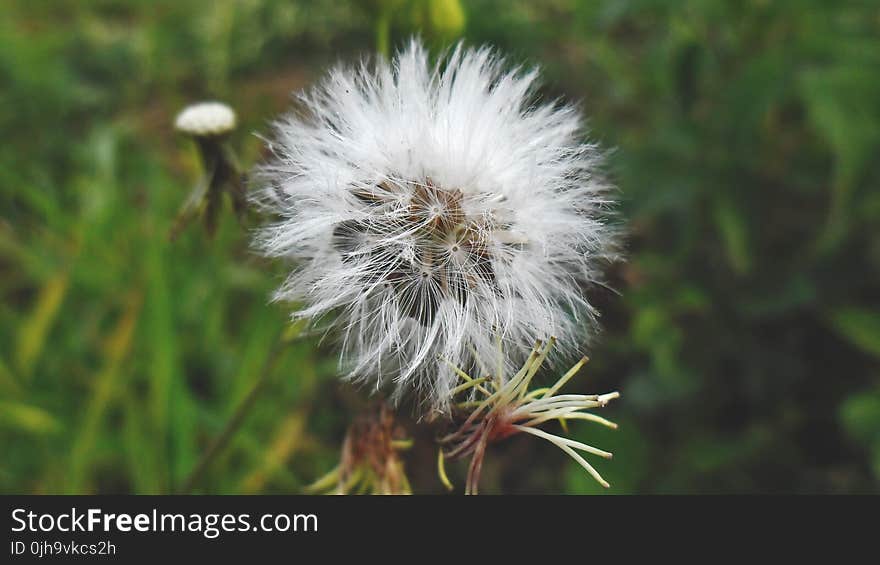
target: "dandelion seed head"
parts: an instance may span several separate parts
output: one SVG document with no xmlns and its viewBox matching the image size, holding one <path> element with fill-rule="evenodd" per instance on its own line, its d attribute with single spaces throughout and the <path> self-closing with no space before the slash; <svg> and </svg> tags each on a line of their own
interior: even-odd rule
<svg viewBox="0 0 880 565">
<path fill-rule="evenodd" d="M 434 407 L 445 406 L 458 378 L 449 366 L 471 366 L 478 357 L 493 358 L 499 340 L 506 344 L 512 364 L 529 352 L 521 346 L 555 334 L 571 345 L 581 343 L 596 314 L 584 295 L 585 286 L 598 279 L 602 263 L 615 257 L 614 230 L 609 224 L 609 188 L 600 173 L 602 155 L 595 144 L 584 142 L 581 113 L 570 104 L 540 102 L 536 95 L 537 71 L 512 68 L 491 50 L 457 47 L 433 65 L 421 44 L 414 41 L 391 62 L 334 69 L 319 85 L 299 95 L 299 108 L 276 122 L 272 159 L 261 168 L 255 202 L 278 219 L 261 232 L 258 243 L 264 254 L 290 259 L 295 267 L 275 297 L 302 305 L 295 315 L 314 319 L 330 314 L 339 324 L 343 344 L 341 360 L 350 377 L 373 381 L 377 387 L 390 381 L 396 397 L 413 388 Z"/>
<path fill-rule="evenodd" d="M 236 125 L 236 116 L 233 110 L 227 105 L 220 102 L 201 102 L 186 107 L 178 114 L 175 120 L 175 129 L 187 134 L 198 137 L 207 137 L 223 135 L 232 131 Z"/>
</svg>

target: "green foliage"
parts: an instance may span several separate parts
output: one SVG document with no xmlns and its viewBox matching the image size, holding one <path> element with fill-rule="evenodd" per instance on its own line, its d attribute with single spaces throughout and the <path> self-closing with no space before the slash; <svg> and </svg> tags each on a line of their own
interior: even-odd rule
<svg viewBox="0 0 880 565">
<path fill-rule="evenodd" d="M 833 325 L 843 337 L 847 339 L 854 345 L 869 353 L 880 356 L 880 312 L 854 307 L 845 307 L 834 310 L 831 314 L 831 321 Z"/>
<path fill-rule="evenodd" d="M 235 107 L 243 123 L 231 142 L 246 165 L 259 161 L 268 121 L 289 105 L 289 93 L 308 84 L 331 62 L 356 59 L 386 39 L 390 48 L 418 32 L 439 48 L 462 34 L 468 42 L 491 42 L 520 61 L 545 67 L 545 98 L 562 95 L 582 102 L 595 138 L 611 149 L 609 173 L 620 187 L 621 215 L 627 222 L 629 263 L 610 269 L 609 282 L 623 297 L 595 289 L 606 330 L 591 347 L 591 364 L 570 386 L 591 392 L 621 389 L 622 399 L 603 413 L 621 424 L 618 431 L 572 426 L 575 438 L 615 451 L 615 460 L 597 463 L 617 492 L 878 492 L 880 465 L 878 382 L 880 278 L 880 170 L 875 164 L 880 141 L 880 12 L 875 2 L 685 0 L 681 2 L 552 0 L 399 1 L 383 16 L 384 2 L 309 0 L 230 0 L 208 3 L 163 1 L 5 1 L 0 24 L 0 249 L 0 445 L 0 492 L 165 492 L 178 488 L 251 387 L 288 322 L 286 308 L 268 302 L 284 268 L 256 257 L 228 208 L 212 241 L 193 225 L 173 244 L 166 238 L 176 212 L 199 173 L 196 148 L 172 132 L 173 115 L 187 102 L 218 97 Z M 305 335 L 284 354 L 258 405 L 197 487 L 202 492 L 295 492 L 333 467 L 351 411 L 350 392 L 337 384 L 333 348 Z M 561 454 L 518 439 L 487 457 L 485 492 L 596 491 L 595 485 Z M 416 492 L 442 489 L 416 450 L 406 462 Z"/>
</svg>

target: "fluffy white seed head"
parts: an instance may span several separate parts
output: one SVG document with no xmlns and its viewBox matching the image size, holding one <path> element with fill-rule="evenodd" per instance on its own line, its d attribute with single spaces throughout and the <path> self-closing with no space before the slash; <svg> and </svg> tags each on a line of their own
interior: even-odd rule
<svg viewBox="0 0 880 565">
<path fill-rule="evenodd" d="M 596 146 L 584 142 L 581 115 L 573 106 L 535 101 L 536 71 L 509 70 L 491 50 L 456 48 L 434 66 L 421 45 L 415 41 L 390 63 L 335 69 L 318 86 L 299 95 L 300 109 L 276 123 L 272 160 L 263 167 L 256 202 L 278 219 L 260 233 L 259 244 L 265 255 L 290 258 L 296 266 L 275 297 L 299 304 L 296 316 L 320 319 L 327 314 L 338 322 L 343 343 L 342 364 L 350 376 L 379 385 L 391 381 L 396 395 L 413 388 L 435 408 L 444 409 L 458 378 L 451 366 L 470 367 L 480 359 L 496 359 L 500 339 L 512 364 L 519 363 L 535 341 L 553 336 L 576 348 L 587 338 L 595 312 L 584 296 L 585 286 L 597 279 L 602 262 L 613 257 L 613 231 L 607 224 L 608 188 L 597 172 L 602 157 Z"/>
<path fill-rule="evenodd" d="M 189 135 L 198 137 L 219 136 L 230 132 L 236 127 L 236 116 L 233 110 L 225 104 L 218 102 L 202 102 L 185 107 L 177 116 L 175 120 L 175 128 L 180 131 Z"/>
</svg>

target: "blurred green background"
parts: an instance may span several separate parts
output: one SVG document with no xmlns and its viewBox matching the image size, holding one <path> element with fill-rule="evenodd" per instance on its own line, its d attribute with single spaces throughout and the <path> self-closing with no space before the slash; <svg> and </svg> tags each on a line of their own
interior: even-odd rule
<svg viewBox="0 0 880 565">
<path fill-rule="evenodd" d="M 269 120 L 290 106 L 290 92 L 308 86 L 331 64 L 397 45 L 419 32 L 436 48 L 462 37 L 470 44 L 490 42 L 520 62 L 544 67 L 547 98 L 562 95 L 583 104 L 595 139 L 613 150 L 608 169 L 620 188 L 621 213 L 629 225 L 628 261 L 608 274 L 623 297 L 597 291 L 605 328 L 573 389 L 594 392 L 619 389 L 624 397 L 603 412 L 621 425 L 616 432 L 585 423 L 572 425 L 575 437 L 615 452 L 615 460 L 594 462 L 618 493 L 880 493 L 880 4 L 874 1 L 772 0 L 595 1 L 411 0 L 68 1 L 0 0 L 0 452 L 0 491 L 40 493 L 160 493 L 177 489 L 255 381 L 288 317 L 285 306 L 268 304 L 268 295 L 283 277 L 283 267 L 258 258 L 228 209 L 214 241 L 193 225 L 172 245 L 166 236 L 177 210 L 200 173 L 195 146 L 172 130 L 174 114 L 191 101 L 219 98 L 236 108 L 242 124 L 231 141 L 245 164 L 259 162 Z M 295 492 L 335 466 L 343 433 L 364 393 L 337 383 L 334 345 L 308 335 L 287 350 L 241 429 L 196 485 L 196 492 Z M 489 451 L 481 491 L 595 493 L 602 489 L 562 453 L 534 438 L 513 438 Z M 441 492 L 430 444 L 406 454 L 406 464 L 416 492 Z M 462 464 L 448 464 L 461 487 Z"/>
</svg>

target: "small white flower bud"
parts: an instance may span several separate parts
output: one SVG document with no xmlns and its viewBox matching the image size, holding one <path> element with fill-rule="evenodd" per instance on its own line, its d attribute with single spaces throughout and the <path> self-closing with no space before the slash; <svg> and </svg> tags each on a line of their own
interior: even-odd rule
<svg viewBox="0 0 880 565">
<path fill-rule="evenodd" d="M 202 102 L 185 107 L 175 118 L 175 128 L 186 134 L 198 137 L 204 137 L 219 136 L 230 132 L 236 127 L 236 116 L 234 112 L 228 105 L 218 102 Z"/>
</svg>

